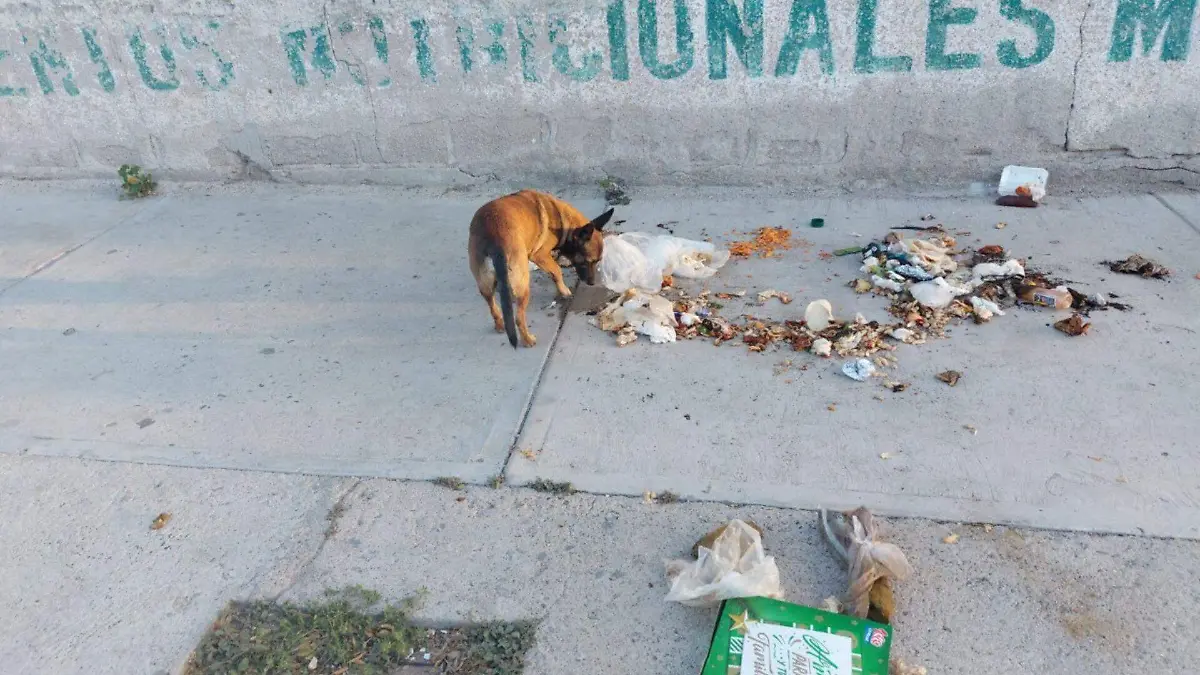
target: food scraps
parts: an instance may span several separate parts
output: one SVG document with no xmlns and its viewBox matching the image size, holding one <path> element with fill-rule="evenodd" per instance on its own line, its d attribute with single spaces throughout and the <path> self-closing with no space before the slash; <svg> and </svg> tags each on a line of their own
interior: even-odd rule
<svg viewBox="0 0 1200 675">
<path fill-rule="evenodd" d="M 753 232 L 754 238 L 750 240 L 733 242 L 729 246 L 729 251 L 732 257 L 748 258 L 756 253 L 762 258 L 771 258 L 776 256 L 778 251 L 791 249 L 793 245 L 791 239 L 792 233 L 790 229 L 768 226 L 759 228 Z"/>
<path fill-rule="evenodd" d="M 947 370 L 936 375 L 937 379 L 952 387 L 956 386 L 956 385 L 962 376 L 961 372 L 954 370 Z"/>
<path fill-rule="evenodd" d="M 758 293 L 757 297 L 759 304 L 764 304 L 772 298 L 778 298 L 782 304 L 789 304 L 793 301 L 791 295 L 775 289 L 768 289 Z"/>
<path fill-rule="evenodd" d="M 1121 273 L 1139 275 L 1146 278 L 1155 278 L 1160 279 L 1168 277 L 1171 273 L 1169 269 L 1148 258 L 1138 254 L 1134 254 L 1123 260 L 1117 261 L 1105 261 L 1101 264 L 1106 265 L 1111 271 Z"/>
<path fill-rule="evenodd" d="M 1087 334 L 1090 328 L 1091 324 L 1084 321 L 1082 316 L 1077 313 L 1068 318 L 1058 321 L 1054 323 L 1054 328 L 1069 336 L 1075 337 Z"/>
<path fill-rule="evenodd" d="M 166 526 L 172 517 L 172 513 L 164 512 L 158 515 L 152 522 L 150 526 L 150 530 L 159 530 Z"/>
</svg>

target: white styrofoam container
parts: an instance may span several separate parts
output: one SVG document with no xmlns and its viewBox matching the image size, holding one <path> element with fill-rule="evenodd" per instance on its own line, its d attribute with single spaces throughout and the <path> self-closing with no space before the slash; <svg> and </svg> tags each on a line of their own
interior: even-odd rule
<svg viewBox="0 0 1200 675">
<path fill-rule="evenodd" d="M 1017 188 L 1023 185 L 1029 187 L 1032 198 L 1036 201 L 1041 201 L 1046 193 L 1046 184 L 1048 180 L 1048 171 L 1043 168 L 1026 167 L 1013 165 L 1004 167 L 998 186 L 998 191 L 1000 196 L 1016 195 Z"/>
</svg>

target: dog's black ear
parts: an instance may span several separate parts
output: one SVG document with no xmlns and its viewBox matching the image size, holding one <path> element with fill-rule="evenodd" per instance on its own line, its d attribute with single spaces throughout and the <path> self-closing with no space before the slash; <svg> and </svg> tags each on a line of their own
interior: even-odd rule
<svg viewBox="0 0 1200 675">
<path fill-rule="evenodd" d="M 614 213 L 614 209 L 610 208 L 605 212 L 588 223 L 587 227 L 592 228 L 598 231 L 603 229 L 603 228 L 611 219 Z"/>
</svg>

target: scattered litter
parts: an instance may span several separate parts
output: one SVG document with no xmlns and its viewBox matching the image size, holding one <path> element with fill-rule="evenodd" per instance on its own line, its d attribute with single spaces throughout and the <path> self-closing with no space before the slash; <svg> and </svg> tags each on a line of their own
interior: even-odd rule
<svg viewBox="0 0 1200 675">
<path fill-rule="evenodd" d="M 665 565 L 670 588 L 665 600 L 697 607 L 718 605 L 722 600 L 755 596 L 782 599 L 783 594 L 778 571 L 773 557 L 765 555 L 759 530 L 740 520 L 730 521 L 709 546 L 697 545 L 697 560 L 672 560 Z"/>
<path fill-rule="evenodd" d="M 675 328 L 676 322 L 673 302 L 658 295 L 649 295 L 636 290 L 630 289 L 604 307 L 590 322 L 603 330 L 617 333 L 617 346 L 624 346 L 637 339 L 637 334 L 647 335 L 653 343 L 658 344 L 676 341 L 677 336 Z"/>
<path fill-rule="evenodd" d="M 822 357 L 830 357 L 832 350 L 832 344 L 828 339 L 822 338 L 818 338 L 812 342 L 811 347 L 812 354 Z"/>
<path fill-rule="evenodd" d="M 891 273 L 898 275 L 906 279 L 917 281 L 930 281 L 934 279 L 934 275 L 920 267 L 910 264 L 903 264 L 892 268 Z"/>
<path fill-rule="evenodd" d="M 308 670 L 316 670 L 319 664 L 317 656 L 313 656 L 307 664 Z"/>
<path fill-rule="evenodd" d="M 1165 278 L 1171 274 L 1170 270 L 1154 261 L 1139 254 L 1134 254 L 1124 260 L 1118 261 L 1105 261 L 1101 264 L 1106 265 L 1111 271 L 1121 273 L 1139 275 L 1146 278 Z"/>
<path fill-rule="evenodd" d="M 1118 483 L 1120 483 L 1124 484 L 1128 483 L 1128 478 L 1122 475 L 1116 477 L 1115 480 Z"/>
<path fill-rule="evenodd" d="M 155 420 L 151 418 L 144 418 L 137 422 L 137 426 L 143 429 L 155 424 Z"/>
<path fill-rule="evenodd" d="M 632 288 L 654 293 L 662 289 L 664 277 L 671 276 L 698 279 L 711 278 L 728 260 L 731 252 L 717 249 L 711 242 L 695 241 L 667 235 L 654 235 L 637 232 L 629 232 L 606 238 L 603 256 L 598 269 L 598 277 L 601 284 L 615 292 L 624 292 Z"/>
<path fill-rule="evenodd" d="M 1087 334 L 1090 328 L 1091 324 L 1084 321 L 1082 316 L 1077 313 L 1068 318 L 1058 321 L 1054 323 L 1054 328 L 1069 336 L 1075 337 Z"/>
<path fill-rule="evenodd" d="M 894 393 L 900 393 L 906 390 L 910 385 L 907 383 L 894 382 L 887 385 Z"/>
<path fill-rule="evenodd" d="M 949 306 L 954 299 L 965 292 L 949 285 L 944 278 L 940 277 L 936 279 L 915 284 L 909 288 L 909 292 L 918 303 L 928 308 L 939 309 Z"/>
<path fill-rule="evenodd" d="M 520 454 L 530 461 L 536 461 L 538 457 L 538 453 L 534 450 L 530 448 L 525 448 L 520 451 Z"/>
<path fill-rule="evenodd" d="M 936 375 L 937 379 L 952 387 L 956 386 L 956 385 L 962 376 L 961 372 L 954 370 L 946 370 Z"/>
<path fill-rule="evenodd" d="M 1058 309 L 1069 309 L 1073 303 L 1073 297 L 1068 289 L 1062 288 L 1049 289 L 1043 287 L 1029 286 L 1022 288 L 1019 294 L 1020 299 L 1031 304 Z"/>
<path fill-rule="evenodd" d="M 773 258 L 778 251 L 792 248 L 791 231 L 785 228 L 769 227 L 763 227 L 754 231 L 754 240 L 734 242 L 730 244 L 729 249 L 730 254 L 735 257 L 746 258 L 757 252 L 761 258 Z"/>
<path fill-rule="evenodd" d="M 164 512 L 158 515 L 152 522 L 150 528 L 152 530 L 159 530 L 166 526 L 172 517 L 172 513 Z"/>
<path fill-rule="evenodd" d="M 972 269 L 973 282 L 976 285 L 987 279 L 1018 277 L 1025 277 L 1025 270 L 1020 260 L 1007 260 L 1004 264 L 1000 264 L 989 262 L 980 263 Z"/>
<path fill-rule="evenodd" d="M 994 302 L 985 298 L 977 297 L 971 297 L 970 300 L 977 322 L 987 322 L 995 315 L 1003 316 L 1006 313 Z"/>
<path fill-rule="evenodd" d="M 1088 456 L 1088 458 L 1096 462 L 1102 462 L 1104 461 L 1103 457 L 1095 456 Z"/>
<path fill-rule="evenodd" d="M 805 323 L 809 330 L 819 333 L 825 330 L 833 320 L 833 312 L 831 304 L 828 300 L 820 299 L 809 303 L 805 311 Z"/>
<path fill-rule="evenodd" d="M 812 218 L 810 221 L 810 227 L 815 228 L 823 228 L 825 224 L 824 218 Z"/>
<path fill-rule="evenodd" d="M 895 604 L 892 586 L 893 580 L 902 581 L 914 572 L 901 549 L 892 544 L 878 541 L 879 531 L 875 518 L 864 506 L 851 511 L 832 513 L 820 508 L 819 515 L 822 532 L 828 544 L 847 567 L 849 576 L 849 587 L 845 603 L 846 610 L 853 616 L 889 625 L 895 612 Z"/>
<path fill-rule="evenodd" d="M 75 334 L 77 332 L 75 328 L 71 327 L 72 328 L 65 329 L 62 333 L 62 335 L 66 336 L 70 336 Z"/>
<path fill-rule="evenodd" d="M 839 249 L 833 251 L 833 255 L 838 256 L 842 256 L 849 255 L 862 252 L 864 247 L 858 246 L 853 246 L 855 247 L 850 247 Z"/>
<path fill-rule="evenodd" d="M 873 285 L 875 287 L 894 292 L 899 292 L 905 289 L 904 287 L 900 282 L 889 279 L 885 279 L 876 275 L 872 275 L 871 282 L 868 286 L 868 288 Z"/>
<path fill-rule="evenodd" d="M 889 336 L 903 343 L 908 343 L 913 340 L 916 336 L 915 332 L 911 329 L 900 327 L 901 328 L 896 328 L 889 332 Z"/>
<path fill-rule="evenodd" d="M 977 435 L 978 431 L 976 427 L 969 424 L 967 424 L 962 427 L 973 435 Z"/>
<path fill-rule="evenodd" d="M 959 539 L 959 535 L 956 533 L 952 533 L 942 538 L 942 542 L 946 544 L 954 544 L 958 543 Z"/>
<path fill-rule="evenodd" d="M 888 460 L 892 458 L 893 454 L 889 452 L 881 452 L 879 455 L 880 459 L 884 460 Z"/>
<path fill-rule="evenodd" d="M 1004 248 L 999 245 L 986 245 L 977 249 L 977 254 L 981 256 L 998 258 L 1004 256 L 1005 252 Z"/>
<path fill-rule="evenodd" d="M 864 357 L 853 361 L 848 361 L 844 363 L 841 369 L 846 376 L 861 382 L 866 380 L 874 373 L 876 369 L 873 363 Z"/>
<path fill-rule="evenodd" d="M 837 407 L 835 403 L 831 403 L 827 405 L 827 410 L 831 412 L 835 412 L 837 411 Z"/>
<path fill-rule="evenodd" d="M 778 298 L 782 304 L 789 304 L 793 301 L 791 295 L 774 289 L 768 289 L 757 294 L 759 304 L 764 304 L 772 298 Z"/>
<path fill-rule="evenodd" d="M 1028 198 L 1036 202 L 1040 202 L 1045 197 L 1048 178 L 1048 171 L 1043 168 L 1039 168 L 1010 165 L 1003 168 L 998 187 L 998 195 L 1003 196 L 1015 196 Z"/>
<path fill-rule="evenodd" d="M 853 290 L 858 294 L 864 294 L 870 291 L 873 287 L 872 282 L 862 279 L 855 279 L 852 285 Z M 895 285 L 899 288 L 899 284 Z M 879 276 L 874 278 L 879 279 Z"/>
</svg>

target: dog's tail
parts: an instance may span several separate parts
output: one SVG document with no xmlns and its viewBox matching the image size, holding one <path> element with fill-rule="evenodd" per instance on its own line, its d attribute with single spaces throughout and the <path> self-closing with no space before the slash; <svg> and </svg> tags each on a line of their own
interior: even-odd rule
<svg viewBox="0 0 1200 675">
<path fill-rule="evenodd" d="M 518 345 L 518 337 L 514 317 L 514 312 L 512 304 L 512 293 L 509 278 L 509 272 L 506 257 L 499 247 L 492 246 L 489 254 L 494 270 L 496 281 L 496 289 L 499 295 L 499 302 L 506 334 L 512 347 L 516 349 Z"/>
</svg>

